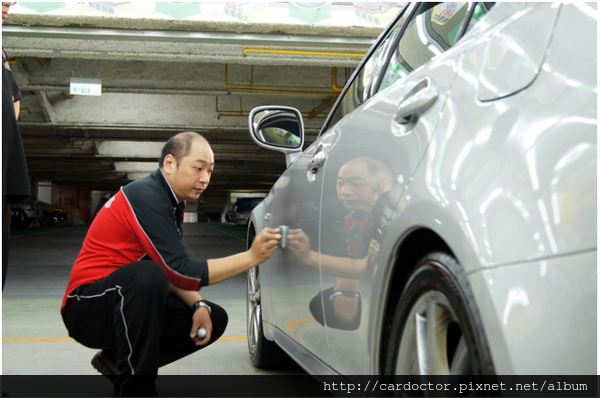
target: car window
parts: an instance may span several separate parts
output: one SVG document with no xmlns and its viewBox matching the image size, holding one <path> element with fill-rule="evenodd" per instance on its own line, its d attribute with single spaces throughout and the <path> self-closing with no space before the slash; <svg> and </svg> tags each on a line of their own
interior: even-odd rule
<svg viewBox="0 0 600 398">
<path fill-rule="evenodd" d="M 461 38 L 460 33 L 469 15 L 469 2 L 449 2 L 439 4 L 418 15 L 410 22 L 397 47 L 389 63 L 378 90 L 382 90 L 390 86 L 396 81 L 406 76 L 412 71 L 428 62 L 433 58 L 451 48 Z"/>
<path fill-rule="evenodd" d="M 371 88 L 375 82 L 384 65 L 387 52 L 393 43 L 399 31 L 398 24 L 391 33 L 372 55 L 349 90 L 341 104 L 342 111 L 343 115 L 348 114 L 361 105 L 371 96 Z"/>
<path fill-rule="evenodd" d="M 493 7 L 495 3 L 491 2 L 486 2 L 484 3 L 477 3 L 469 21 L 465 34 L 469 32 L 489 11 Z"/>
<path fill-rule="evenodd" d="M 412 13 L 406 12 L 397 22 L 393 29 L 389 31 L 386 38 L 371 55 L 342 98 L 332 116 L 321 131 L 325 131 L 348 114 L 360 106 L 376 93 L 387 88 L 436 56 L 441 54 L 455 45 L 464 34 L 463 31 L 469 31 L 490 9 L 496 3 L 476 3 L 474 8 L 467 2 L 448 2 L 435 5 L 423 5 L 426 10 L 422 12 Z M 401 38 L 397 40 L 402 28 L 408 22 Z M 385 73 L 381 74 L 385 66 Z M 413 19 L 407 22 L 408 17 Z"/>
<path fill-rule="evenodd" d="M 333 116 L 330 120 L 328 125 L 334 125 L 346 115 L 361 105 L 374 94 L 373 88 L 377 81 L 381 71 L 387 62 L 389 52 L 393 50 L 394 44 L 408 13 L 405 12 L 403 16 L 396 24 L 392 30 L 388 31 L 387 36 L 374 52 L 370 55 L 369 60 L 365 63 L 360 72 L 346 92 L 343 98 L 338 105 Z"/>
</svg>

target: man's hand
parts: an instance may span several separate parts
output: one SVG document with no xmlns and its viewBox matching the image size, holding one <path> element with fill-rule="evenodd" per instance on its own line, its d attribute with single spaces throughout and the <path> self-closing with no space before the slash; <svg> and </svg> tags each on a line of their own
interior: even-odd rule
<svg viewBox="0 0 600 398">
<path fill-rule="evenodd" d="M 252 257 L 256 260 L 257 264 L 262 263 L 269 259 L 272 254 L 279 246 L 279 242 L 281 238 L 279 228 L 264 228 L 255 238 L 249 251 Z"/>
<path fill-rule="evenodd" d="M 266 261 L 279 246 L 281 235 L 278 228 L 265 228 L 256 236 L 250 249 L 244 252 L 223 258 L 207 260 L 208 265 L 210 285 L 217 284 L 240 274 L 241 273 Z"/>
<path fill-rule="evenodd" d="M 302 229 L 290 229 L 288 232 L 288 246 L 291 251 L 300 259 L 305 258 L 309 255 L 311 250 L 310 245 L 310 238 L 306 235 Z"/>
<path fill-rule="evenodd" d="M 190 338 L 194 341 L 196 346 L 203 346 L 207 344 L 210 340 L 212 332 L 212 321 L 207 309 L 203 307 L 199 307 L 194 313 L 192 317 L 192 327 L 190 333 Z M 197 334 L 198 329 L 202 327 L 206 329 L 207 333 L 206 337 L 202 339 L 198 339 Z"/>
</svg>

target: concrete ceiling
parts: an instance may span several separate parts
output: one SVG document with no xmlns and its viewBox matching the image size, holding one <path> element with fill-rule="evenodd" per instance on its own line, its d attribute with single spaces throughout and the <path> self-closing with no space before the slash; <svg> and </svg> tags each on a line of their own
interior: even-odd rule
<svg viewBox="0 0 600 398">
<path fill-rule="evenodd" d="M 254 106 L 276 104 L 296 107 L 304 114 L 309 143 L 313 141 L 346 80 L 381 29 L 352 27 L 338 28 L 290 25 L 184 21 L 137 21 L 115 18 L 87 17 L 83 18 L 12 14 L 3 29 L 2 45 L 12 59 L 12 67 L 23 93 L 20 122 L 30 173 L 34 180 L 86 186 L 91 188 L 112 190 L 155 169 L 161 146 L 171 135 L 183 131 L 198 131 L 212 143 L 216 157 L 216 168 L 211 185 L 214 190 L 241 191 L 267 191 L 285 167 L 284 155 L 258 148 L 250 139 L 247 127 L 247 114 Z M 70 77 L 102 78 L 102 97 L 70 96 L 68 92 Z"/>
</svg>

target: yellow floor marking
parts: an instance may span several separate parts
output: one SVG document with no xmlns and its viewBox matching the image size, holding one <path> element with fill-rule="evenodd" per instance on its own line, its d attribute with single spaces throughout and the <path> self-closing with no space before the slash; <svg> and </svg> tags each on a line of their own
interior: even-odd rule
<svg viewBox="0 0 600 398">
<path fill-rule="evenodd" d="M 298 324 L 304 323 L 311 322 L 315 321 L 315 318 L 309 318 L 305 319 L 302 319 L 293 321 L 289 323 L 288 323 L 287 327 L 290 332 L 292 331 L 292 327 Z"/>
<path fill-rule="evenodd" d="M 287 328 L 290 333 L 290 334 L 295 341 L 299 341 L 296 335 L 292 329 L 293 326 L 304 323 L 313 322 L 317 320 L 314 318 L 308 318 L 306 319 L 302 319 L 293 321 L 289 323 L 288 322 Z"/>
<path fill-rule="evenodd" d="M 2 342 L 54 342 L 71 341 L 75 341 L 71 338 L 2 338 Z"/>
<path fill-rule="evenodd" d="M 66 337 L 62 338 L 2 338 L 2 342 L 60 342 L 75 341 L 71 338 Z M 229 341 L 238 341 L 247 340 L 247 336 L 232 336 L 230 337 L 222 337 L 218 340 Z"/>
<path fill-rule="evenodd" d="M 230 341 L 235 340 L 247 340 L 247 337 L 245 336 L 241 336 L 237 337 L 233 336 L 234 337 L 222 337 L 218 340 Z"/>
</svg>

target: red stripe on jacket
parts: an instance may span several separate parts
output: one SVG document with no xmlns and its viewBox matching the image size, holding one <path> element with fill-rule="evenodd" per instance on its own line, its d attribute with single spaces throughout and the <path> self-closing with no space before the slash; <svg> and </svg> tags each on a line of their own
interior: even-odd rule
<svg viewBox="0 0 600 398">
<path fill-rule="evenodd" d="M 82 285 L 94 282 L 107 276 L 122 266 L 138 261 L 147 255 L 162 268 L 168 281 L 179 288 L 186 290 L 200 290 L 200 279 L 185 276 L 171 269 L 154 246 L 140 225 L 134 212 L 122 190 L 121 190 L 107 202 L 97 215 L 88 232 L 80 252 L 72 268 L 70 279 L 62 304 L 63 308 L 68 296 L 73 290 Z"/>
</svg>

